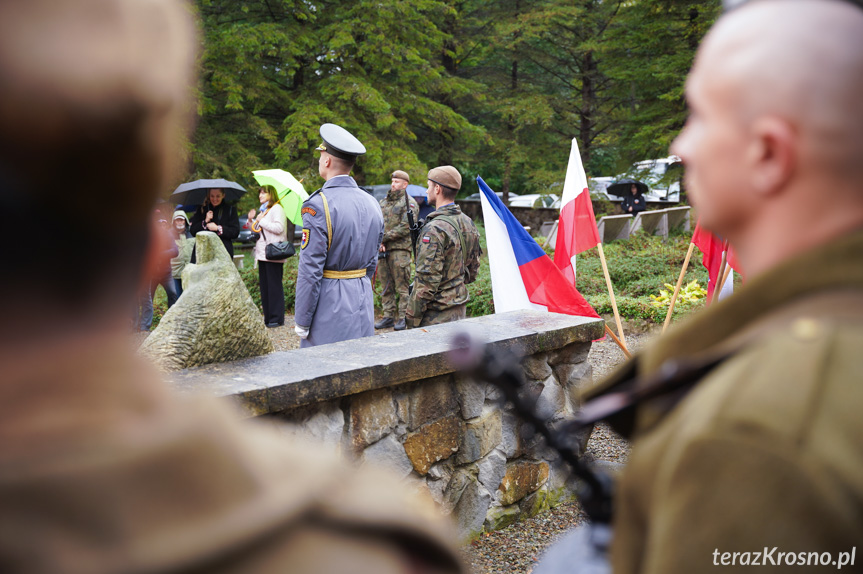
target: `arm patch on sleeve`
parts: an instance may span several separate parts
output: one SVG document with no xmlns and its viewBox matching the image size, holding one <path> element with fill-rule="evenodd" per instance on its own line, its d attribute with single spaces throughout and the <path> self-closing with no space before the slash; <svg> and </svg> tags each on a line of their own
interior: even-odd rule
<svg viewBox="0 0 863 574">
<path fill-rule="evenodd" d="M 301 249 L 305 249 L 308 245 L 310 236 L 309 230 L 307 229 L 303 229 L 302 232 Z"/>
<path fill-rule="evenodd" d="M 311 207 L 303 207 L 301 210 L 301 214 L 308 214 L 312 216 L 316 216 L 316 212 L 317 213 L 315 209 Z"/>
</svg>

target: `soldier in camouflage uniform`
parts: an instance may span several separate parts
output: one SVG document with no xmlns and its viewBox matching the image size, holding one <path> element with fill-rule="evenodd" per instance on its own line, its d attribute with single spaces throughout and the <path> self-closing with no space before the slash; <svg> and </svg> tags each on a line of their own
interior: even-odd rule
<svg viewBox="0 0 863 574">
<path fill-rule="evenodd" d="M 396 330 L 406 329 L 405 312 L 409 296 L 411 252 L 412 246 L 407 212 L 409 204 L 414 220 L 418 221 L 419 207 L 415 200 L 406 193 L 406 187 L 410 182 L 409 175 L 404 171 L 398 170 L 392 173 L 391 191 L 380 202 L 384 218 L 385 231 L 380 248 L 378 272 L 383 289 L 381 293 L 383 318 L 375 324 L 376 330 L 392 326 Z M 398 309 L 395 301 L 398 294 Z"/>
<path fill-rule="evenodd" d="M 420 233 L 417 249 L 414 288 L 409 301 L 406 313 L 407 327 L 412 328 L 449 322 L 465 318 L 468 295 L 467 284 L 472 283 L 476 278 L 482 251 L 479 244 L 479 235 L 471 219 L 462 213 L 454 201 L 461 184 L 461 176 L 453 166 L 443 166 L 429 170 L 427 198 L 430 204 L 437 209 L 429 215 Z"/>
</svg>

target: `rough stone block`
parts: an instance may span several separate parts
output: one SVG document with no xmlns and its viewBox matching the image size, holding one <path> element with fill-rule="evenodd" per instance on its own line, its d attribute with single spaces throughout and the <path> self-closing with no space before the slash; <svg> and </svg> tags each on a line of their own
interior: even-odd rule
<svg viewBox="0 0 863 574">
<path fill-rule="evenodd" d="M 580 393 L 590 386 L 593 382 L 592 371 L 592 366 L 586 360 L 585 362 L 573 365 L 562 365 L 555 370 L 561 385 L 565 390 L 568 412 L 573 413 L 577 412 L 580 407 Z"/>
<path fill-rule="evenodd" d="M 576 430 L 566 427 L 571 419 L 565 417 L 558 420 L 554 421 L 549 425 L 562 439 L 566 446 L 574 450 L 582 455 L 586 452 L 588 442 L 592 433 L 594 427 L 590 426 Z"/>
<path fill-rule="evenodd" d="M 553 376 L 549 376 L 543 383 L 543 387 L 536 403 L 535 411 L 540 418 L 544 420 L 551 420 L 558 414 L 564 412 L 566 402 L 565 393 Z"/>
<path fill-rule="evenodd" d="M 591 340 L 584 342 L 578 342 L 572 343 L 562 348 L 549 353 L 548 362 L 550 366 L 554 367 L 560 364 L 572 364 L 579 363 L 586 360 L 591 347 Z"/>
<path fill-rule="evenodd" d="M 411 462 L 408 458 L 402 445 L 394 436 L 390 435 L 367 447 L 363 452 L 362 457 L 363 462 L 372 465 L 386 467 L 401 478 L 405 477 L 409 475 L 413 468 Z"/>
<path fill-rule="evenodd" d="M 524 497 L 518 505 L 522 514 L 526 518 L 536 516 L 536 515 L 549 509 L 548 494 L 546 487 L 541 487 L 540 489 Z"/>
<path fill-rule="evenodd" d="M 342 439 L 345 423 L 345 419 L 344 414 L 337 404 L 333 403 L 322 407 L 321 410 L 313 414 L 300 424 L 300 428 L 303 433 L 316 439 L 329 446 L 340 447 Z"/>
<path fill-rule="evenodd" d="M 457 412 L 458 406 L 452 386 L 452 375 L 447 375 L 425 380 L 410 394 L 409 403 L 409 414 L 408 429 L 414 430 L 429 422 L 434 421 Z"/>
<path fill-rule="evenodd" d="M 521 515 L 521 510 L 517 504 L 503 507 L 493 507 L 489 509 L 484 524 L 484 530 L 488 532 L 500 530 L 509 526 L 518 521 Z"/>
<path fill-rule="evenodd" d="M 449 484 L 454 472 L 452 465 L 442 462 L 432 466 L 426 478 L 426 483 L 430 493 L 435 502 L 442 506 L 444 503 L 444 494 Z"/>
<path fill-rule="evenodd" d="M 478 480 L 485 488 L 491 492 L 495 492 L 500 484 L 503 477 L 506 471 L 506 457 L 499 450 L 494 450 L 478 462 Z"/>
<path fill-rule="evenodd" d="M 477 538 L 481 533 L 492 498 L 490 494 L 475 481 L 471 481 L 466 486 L 455 509 L 459 539 L 465 542 Z"/>
<path fill-rule="evenodd" d="M 532 408 L 536 408 L 536 403 L 544 388 L 544 381 L 526 380 L 522 386 L 520 386 L 517 392 L 519 397 L 528 405 Z"/>
<path fill-rule="evenodd" d="M 443 500 L 441 506 L 444 514 L 450 514 L 456 507 L 462 495 L 468 484 L 476 482 L 476 470 L 474 466 L 455 470 L 446 486 L 443 496 Z"/>
<path fill-rule="evenodd" d="M 456 416 L 450 416 L 423 426 L 415 432 L 407 436 L 404 443 L 404 449 L 414 468 L 421 475 L 426 475 L 434 463 L 447 458 L 458 450 L 462 421 Z"/>
<path fill-rule="evenodd" d="M 504 398 L 503 394 L 497 386 L 489 383 L 486 386 L 486 404 L 501 404 Z"/>
<path fill-rule="evenodd" d="M 522 365 L 524 372 L 526 378 L 536 380 L 543 380 L 551 376 L 552 372 L 551 368 L 548 364 L 547 359 L 547 354 L 543 353 L 527 356 L 522 359 Z"/>
<path fill-rule="evenodd" d="M 393 397 L 396 407 L 396 412 L 400 423 L 406 424 L 410 418 L 409 409 L 409 393 L 404 391 L 405 387 L 411 387 L 415 385 L 403 385 L 393 390 Z"/>
<path fill-rule="evenodd" d="M 467 377 L 458 377 L 456 380 L 456 389 L 458 396 L 458 401 L 461 406 L 461 414 L 464 419 L 471 419 L 481 415 L 486 396 L 486 383 L 476 381 Z"/>
<path fill-rule="evenodd" d="M 374 391 L 370 391 L 356 395 L 351 398 L 350 413 L 350 434 L 353 447 L 359 449 L 375 442 L 391 432 L 394 426 L 399 422 L 391 392 L 388 388 Z"/>
<path fill-rule="evenodd" d="M 510 412 L 503 412 L 501 417 L 502 421 L 502 426 L 501 449 L 504 455 L 510 459 L 515 458 L 520 455 L 521 447 L 520 425 L 518 417 L 514 414 Z"/>
<path fill-rule="evenodd" d="M 483 457 L 502 442 L 502 419 L 500 409 L 486 407 L 482 416 L 465 422 L 463 437 L 456 460 L 460 464 L 473 462 Z"/>
<path fill-rule="evenodd" d="M 272 353 L 274 349 L 267 333 L 261 313 L 252 300 L 238 272 L 219 237 L 211 232 L 200 232 L 196 238 L 197 263 L 186 266 L 183 275 L 184 290 L 182 296 L 165 314 L 156 328 L 141 345 L 139 353 L 153 361 L 161 370 L 172 371 L 202 365 L 227 362 Z"/>
<path fill-rule="evenodd" d="M 537 490 L 547 481 L 549 473 L 549 467 L 546 462 L 518 461 L 507 465 L 507 471 L 501 482 L 499 489 L 500 493 L 499 499 L 501 504 L 505 506 L 519 501 L 528 494 Z"/>
</svg>

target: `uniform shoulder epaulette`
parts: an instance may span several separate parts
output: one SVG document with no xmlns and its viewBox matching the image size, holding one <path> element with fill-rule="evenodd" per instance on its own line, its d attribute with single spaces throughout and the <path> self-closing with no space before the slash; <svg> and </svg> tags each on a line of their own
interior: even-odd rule
<svg viewBox="0 0 863 574">
<path fill-rule="evenodd" d="M 322 191 L 322 188 L 319 188 L 310 194 L 307 200 L 304 201 L 304 204 L 310 201 L 314 196 Z"/>
</svg>

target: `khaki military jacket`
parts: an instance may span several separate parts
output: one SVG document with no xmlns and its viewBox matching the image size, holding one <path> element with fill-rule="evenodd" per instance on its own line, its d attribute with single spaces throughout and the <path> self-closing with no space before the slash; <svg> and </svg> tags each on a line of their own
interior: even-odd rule
<svg viewBox="0 0 863 574">
<path fill-rule="evenodd" d="M 245 421 L 214 400 L 182 400 L 169 393 L 148 366 L 130 355 L 127 340 L 77 342 L 65 353 L 21 358 L 18 370 L 5 365 L 0 390 L 0 569 L 4 574 L 31 573 L 97 574 L 106 573 L 367 573 L 462 572 L 446 523 L 430 498 L 421 498 L 388 473 L 351 467 L 323 449 Z"/>
<path fill-rule="evenodd" d="M 663 394 L 611 419 L 614 427 L 634 440 L 632 453 L 616 488 L 612 558 L 614 572 L 664 574 L 752 569 L 756 565 L 781 564 L 786 571 L 823 571 L 831 567 L 813 566 L 813 560 L 848 561 L 855 546 L 863 546 L 863 246 L 863 233 L 855 233 L 787 262 L 753 279 L 732 297 L 713 306 L 673 330 L 595 389 L 590 396 L 647 388 L 652 383 L 691 379 L 685 386 Z M 861 569 L 863 555 L 856 555 L 856 569 Z"/>
<path fill-rule="evenodd" d="M 459 207 L 454 203 L 445 206 L 429 214 L 418 238 L 414 286 L 406 311 L 408 326 L 419 326 L 423 316 L 428 311 L 435 312 L 466 304 L 469 298 L 467 285 L 476 279 L 482 252 L 479 242 L 479 235 L 471 219 L 462 213 Z M 466 245 L 463 250 L 458 230 L 439 216 L 449 216 L 456 222 Z"/>
<path fill-rule="evenodd" d="M 419 218 L 419 208 L 417 202 L 404 191 L 400 191 L 393 194 L 392 190 L 380 202 L 381 207 L 384 218 L 384 234 L 382 242 L 388 251 L 397 250 L 412 250 L 406 202 L 406 197 L 416 223 Z"/>
</svg>

